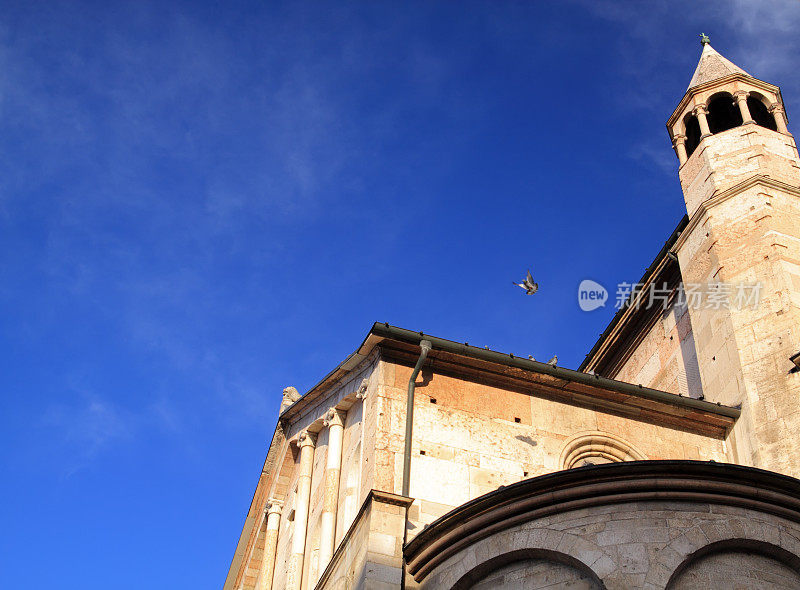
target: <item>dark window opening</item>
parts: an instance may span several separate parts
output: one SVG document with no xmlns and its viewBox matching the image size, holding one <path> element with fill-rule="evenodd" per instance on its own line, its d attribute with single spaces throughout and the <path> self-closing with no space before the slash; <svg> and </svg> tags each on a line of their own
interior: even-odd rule
<svg viewBox="0 0 800 590">
<path fill-rule="evenodd" d="M 519 417 L 515 417 L 514 420 L 515 423 L 521 423 L 521 419 Z"/>
<path fill-rule="evenodd" d="M 777 128 L 774 117 L 770 114 L 766 105 L 757 98 L 749 97 L 747 100 L 747 104 L 752 118 L 758 125 L 772 130 L 777 132 Z"/>
<path fill-rule="evenodd" d="M 696 117 L 692 115 L 690 115 L 685 119 L 686 135 L 685 147 L 687 152 L 687 156 L 691 156 L 699 144 L 700 136 L 700 130 L 699 123 Z"/>
<path fill-rule="evenodd" d="M 710 131 L 714 134 L 742 125 L 743 121 L 738 105 L 735 104 L 729 93 L 715 96 L 708 104 L 708 113 L 707 117 Z"/>
</svg>

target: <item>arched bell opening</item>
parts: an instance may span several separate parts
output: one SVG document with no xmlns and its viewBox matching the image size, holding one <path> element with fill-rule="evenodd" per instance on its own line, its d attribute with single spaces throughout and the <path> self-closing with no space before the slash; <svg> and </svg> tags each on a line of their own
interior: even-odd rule
<svg viewBox="0 0 800 590">
<path fill-rule="evenodd" d="M 701 132 L 697 117 L 690 113 L 684 119 L 684 123 L 686 140 L 685 145 L 687 156 L 691 156 L 699 144 Z"/>
<path fill-rule="evenodd" d="M 720 93 L 713 96 L 708 103 L 708 113 L 707 117 L 710 133 L 715 134 L 742 125 L 743 121 L 741 113 L 731 94 L 727 93 Z"/>
<path fill-rule="evenodd" d="M 751 116 L 755 123 L 770 130 L 777 131 L 777 127 L 774 116 L 769 112 L 768 107 L 762 96 L 752 92 L 751 94 L 747 99 L 747 105 Z"/>
</svg>

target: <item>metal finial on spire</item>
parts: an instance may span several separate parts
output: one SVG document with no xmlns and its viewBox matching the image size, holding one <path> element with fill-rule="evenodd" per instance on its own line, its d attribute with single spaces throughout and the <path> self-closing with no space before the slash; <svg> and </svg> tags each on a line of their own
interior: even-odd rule
<svg viewBox="0 0 800 590">
<path fill-rule="evenodd" d="M 705 33 L 701 33 L 700 35 L 701 45 L 705 46 L 706 45 L 710 44 L 710 39 Z"/>
</svg>

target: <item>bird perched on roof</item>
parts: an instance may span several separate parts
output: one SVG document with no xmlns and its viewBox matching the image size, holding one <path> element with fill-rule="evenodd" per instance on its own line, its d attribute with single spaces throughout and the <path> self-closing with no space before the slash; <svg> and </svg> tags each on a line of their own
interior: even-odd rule
<svg viewBox="0 0 800 590">
<path fill-rule="evenodd" d="M 526 290 L 526 294 L 531 295 L 538 291 L 538 283 L 534 282 L 531 273 L 528 269 L 527 275 L 523 283 L 518 283 L 514 282 L 513 284 L 518 286 Z"/>
<path fill-rule="evenodd" d="M 558 361 L 558 357 L 557 356 L 553 356 L 553 358 L 546 363 L 552 366 L 556 366 Z"/>
</svg>

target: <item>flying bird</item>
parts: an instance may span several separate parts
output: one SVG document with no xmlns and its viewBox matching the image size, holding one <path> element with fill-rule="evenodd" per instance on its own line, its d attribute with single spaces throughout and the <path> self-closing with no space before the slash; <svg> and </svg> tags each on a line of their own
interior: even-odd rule
<svg viewBox="0 0 800 590">
<path fill-rule="evenodd" d="M 518 283 L 514 282 L 513 284 L 518 286 L 526 290 L 526 294 L 531 295 L 538 291 L 538 283 L 534 282 L 531 273 L 528 269 L 527 275 L 523 283 Z"/>
</svg>

